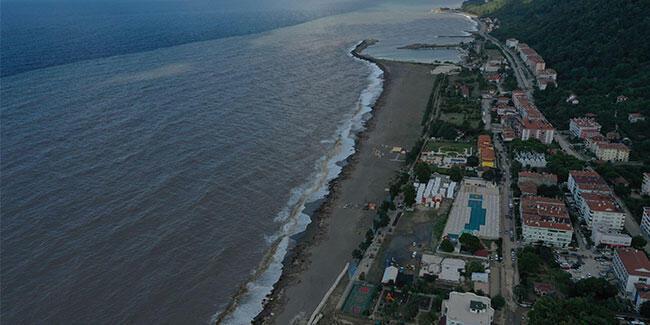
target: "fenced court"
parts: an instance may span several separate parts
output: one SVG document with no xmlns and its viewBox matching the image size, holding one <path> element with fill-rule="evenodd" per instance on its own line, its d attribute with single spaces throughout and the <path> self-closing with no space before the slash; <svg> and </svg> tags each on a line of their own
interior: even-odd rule
<svg viewBox="0 0 650 325">
<path fill-rule="evenodd" d="M 344 304 L 342 309 L 344 313 L 350 314 L 356 316 L 362 316 L 364 312 L 370 310 L 371 306 L 372 299 L 377 289 L 374 285 L 359 282 L 354 284 Z"/>
</svg>

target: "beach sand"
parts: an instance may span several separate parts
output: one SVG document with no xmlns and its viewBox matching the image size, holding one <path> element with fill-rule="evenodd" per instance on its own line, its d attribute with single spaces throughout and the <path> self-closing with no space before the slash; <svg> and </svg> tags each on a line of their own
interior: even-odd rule
<svg viewBox="0 0 650 325">
<path fill-rule="evenodd" d="M 255 323 L 289 324 L 293 322 L 305 323 L 348 261 L 352 260 L 351 253 L 362 241 L 367 230 L 372 227 L 372 221 L 376 212 L 362 210 L 366 202 L 380 202 L 389 194 L 386 190 L 391 180 L 404 165 L 403 161 L 395 161 L 396 154 L 389 152 L 393 146 L 399 146 L 409 150 L 421 134 L 421 119 L 431 91 L 434 77 L 430 73 L 432 66 L 419 64 L 377 61 L 384 71 L 384 90 L 376 104 L 366 130 L 360 136 L 357 145 L 357 153 L 353 155 L 340 176 L 331 186 L 331 193 L 317 212 L 298 244 L 286 258 L 283 275 L 275 287 L 271 301 L 257 318 Z M 399 159 L 405 159 L 402 154 Z"/>
</svg>

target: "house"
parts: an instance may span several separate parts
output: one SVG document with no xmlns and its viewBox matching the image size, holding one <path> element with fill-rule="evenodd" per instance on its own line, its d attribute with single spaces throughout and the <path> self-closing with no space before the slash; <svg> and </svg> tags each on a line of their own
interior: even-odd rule
<svg viewBox="0 0 650 325">
<path fill-rule="evenodd" d="M 565 248 L 571 241 L 573 233 L 573 229 L 569 215 L 565 205 L 563 201 L 557 199 L 534 196 L 525 196 L 521 198 L 520 209 L 520 215 L 522 222 L 522 233 L 524 242 L 530 244 L 538 242 L 542 242 L 548 246 Z"/>
<path fill-rule="evenodd" d="M 445 321 L 443 324 L 450 325 L 488 325 L 492 324 L 494 316 L 494 310 L 491 306 L 490 298 L 476 295 L 470 292 L 463 293 L 457 292 L 450 292 L 449 299 L 443 300 L 441 309 L 442 317 Z"/>
<path fill-rule="evenodd" d="M 494 148 L 492 144 L 491 136 L 487 135 L 478 135 L 477 146 L 479 155 L 480 165 L 481 167 L 492 168 L 496 167 L 496 156 Z"/>
<path fill-rule="evenodd" d="M 498 73 L 493 73 L 495 74 L 491 74 L 486 77 L 486 80 L 489 82 L 496 84 L 500 83 L 502 80 L 502 75 Z M 488 72 L 497 72 L 500 67 L 499 65 L 496 71 L 489 71 L 485 70 Z"/>
<path fill-rule="evenodd" d="M 382 284 L 388 284 L 390 285 L 395 284 L 398 276 L 399 270 L 396 266 L 390 266 L 386 267 L 382 278 Z"/>
<path fill-rule="evenodd" d="M 595 245 L 604 245 L 610 247 L 627 247 L 631 245 L 632 237 L 627 234 L 622 233 L 618 231 L 611 230 L 606 227 L 594 227 L 592 231 L 592 239 Z"/>
<path fill-rule="evenodd" d="M 640 121 L 645 121 L 645 115 L 644 117 L 641 113 L 635 112 L 636 113 L 632 113 L 628 114 L 628 121 L 631 123 L 636 123 Z"/>
<path fill-rule="evenodd" d="M 616 99 L 616 103 L 626 102 L 628 99 L 628 97 L 623 95 L 618 95 Z"/>
<path fill-rule="evenodd" d="M 557 80 L 557 72 L 553 69 L 546 69 L 539 71 L 537 76 L 539 80 L 540 79 L 547 79 L 554 82 Z"/>
<path fill-rule="evenodd" d="M 625 214 L 611 194 L 589 193 L 581 193 L 578 202 L 578 204 L 581 216 L 592 230 L 601 227 L 608 230 L 622 231 L 624 227 Z"/>
<path fill-rule="evenodd" d="M 517 39 L 511 38 L 506 40 L 506 46 L 510 48 L 516 48 L 519 42 Z"/>
<path fill-rule="evenodd" d="M 646 173 L 648 172 L 644 173 L 643 174 L 643 181 L 641 191 L 641 193 L 646 195 L 650 195 L 650 173 Z"/>
<path fill-rule="evenodd" d="M 621 143 L 617 143 L 597 142 L 595 146 L 593 151 L 597 158 L 598 159 L 604 161 L 620 161 L 625 162 L 629 160 L 630 149 L 625 145 Z"/>
<path fill-rule="evenodd" d="M 544 153 L 530 152 L 518 152 L 515 156 L 515 160 L 519 162 L 523 167 L 538 168 L 542 168 L 546 167 L 547 163 Z"/>
<path fill-rule="evenodd" d="M 576 94 L 571 94 L 566 100 L 567 103 L 572 103 L 570 104 L 575 105 L 579 104 L 579 100 Z"/>
<path fill-rule="evenodd" d="M 642 251 L 630 248 L 618 248 L 612 261 L 614 273 L 618 281 L 620 290 L 630 299 L 634 299 L 635 285 L 637 283 L 648 284 L 650 279 L 650 261 L 644 252 Z"/>
<path fill-rule="evenodd" d="M 514 140 L 516 135 L 515 136 L 515 132 L 512 128 L 508 127 L 504 127 L 502 131 L 501 136 L 504 142 L 509 142 Z"/>
<path fill-rule="evenodd" d="M 650 207 L 643 207 L 643 212 L 641 220 L 641 224 L 640 227 L 642 231 L 646 236 L 650 236 Z"/>
<path fill-rule="evenodd" d="M 555 174 L 546 173 L 542 172 L 542 173 L 527 171 L 522 171 L 518 173 L 518 181 L 528 181 L 532 182 L 538 186 L 543 185 L 551 186 L 553 185 L 557 185 L 558 180 Z"/>
<path fill-rule="evenodd" d="M 468 98 L 470 94 L 470 90 L 468 86 L 464 84 L 460 86 L 460 91 L 463 98 Z"/>
<path fill-rule="evenodd" d="M 484 272 L 475 272 L 471 274 L 471 279 L 473 286 L 473 290 L 476 292 L 480 291 L 481 292 L 489 294 L 490 293 L 489 278 L 489 274 Z"/>
<path fill-rule="evenodd" d="M 535 294 L 539 296 L 544 296 L 555 293 L 555 290 L 552 284 L 543 282 L 535 282 L 533 287 L 534 289 Z"/>
<path fill-rule="evenodd" d="M 595 135 L 600 133 L 601 125 L 596 122 L 595 119 L 589 118 L 570 118 L 569 129 L 570 133 L 574 136 L 581 139 L 585 139 L 590 138 Z"/>
</svg>

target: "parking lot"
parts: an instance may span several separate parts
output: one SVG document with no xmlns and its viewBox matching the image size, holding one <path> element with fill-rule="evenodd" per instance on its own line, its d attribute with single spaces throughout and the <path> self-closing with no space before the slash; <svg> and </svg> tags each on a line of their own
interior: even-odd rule
<svg viewBox="0 0 650 325">
<path fill-rule="evenodd" d="M 602 277 L 611 280 L 615 277 L 612 270 L 611 251 L 604 251 L 602 252 L 594 249 L 592 250 L 581 250 L 573 252 L 556 253 L 556 262 L 571 275 L 574 281 L 591 277 Z"/>
</svg>

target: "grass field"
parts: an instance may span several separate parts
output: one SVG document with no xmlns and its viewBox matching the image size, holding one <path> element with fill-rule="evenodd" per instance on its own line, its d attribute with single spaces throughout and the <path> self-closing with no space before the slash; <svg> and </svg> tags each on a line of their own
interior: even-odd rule
<svg viewBox="0 0 650 325">
<path fill-rule="evenodd" d="M 469 150 L 473 148 L 473 144 L 461 142 L 441 141 L 429 141 L 426 146 L 425 151 L 436 151 L 440 150 L 444 153 L 464 154 L 465 150 Z"/>
</svg>

